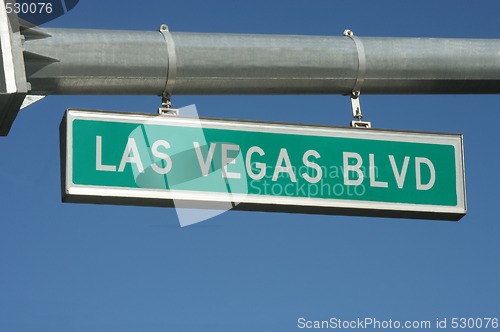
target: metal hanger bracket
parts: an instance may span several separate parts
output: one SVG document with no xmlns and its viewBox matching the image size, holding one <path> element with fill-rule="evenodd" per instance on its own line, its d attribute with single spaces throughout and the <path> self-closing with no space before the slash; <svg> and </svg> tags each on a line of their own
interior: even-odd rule
<svg viewBox="0 0 500 332">
<path fill-rule="evenodd" d="M 361 87 L 364 82 L 365 78 L 366 66 L 366 57 L 363 44 L 361 40 L 350 30 L 345 30 L 343 35 L 349 38 L 354 41 L 356 48 L 358 59 L 358 69 L 355 83 L 350 94 L 352 110 L 353 117 L 357 119 L 357 121 L 351 121 L 350 126 L 356 128 L 371 128 L 371 122 L 365 121 L 361 121 L 363 117 L 361 110 L 360 101 L 360 95 Z"/>
<path fill-rule="evenodd" d="M 371 128 L 371 122 L 367 121 L 362 121 L 363 116 L 361 111 L 360 100 L 360 93 L 359 91 L 356 91 L 352 92 L 350 97 L 351 101 L 352 111 L 353 117 L 357 119 L 357 121 L 351 121 L 350 126 L 356 128 Z"/>
</svg>

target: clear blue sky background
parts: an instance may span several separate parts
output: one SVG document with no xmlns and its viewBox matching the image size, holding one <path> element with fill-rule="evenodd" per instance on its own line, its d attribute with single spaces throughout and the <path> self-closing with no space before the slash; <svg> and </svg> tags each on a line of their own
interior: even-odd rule
<svg viewBox="0 0 500 332">
<path fill-rule="evenodd" d="M 406 130 L 455 132 L 464 134 L 469 214 L 458 223 L 430 221 L 230 211 L 204 223 L 180 229 L 174 209 L 63 204 L 60 198 L 59 145 L 58 126 L 66 108 L 70 107 L 154 113 L 161 99 L 155 97 L 52 96 L 21 112 L 9 136 L 0 139 L 0 332 L 108 331 L 298 331 L 297 318 L 317 319 L 370 317 L 398 320 L 431 320 L 456 317 L 500 317 L 500 234 L 499 211 L 500 165 L 498 129 L 500 121 L 499 96 L 362 96 L 363 112 L 375 127 Z M 360 36 L 500 38 L 500 2 L 496 1 L 261 1 L 172 1 L 84 0 L 68 14 L 45 25 L 52 27 L 155 30 L 164 22 L 174 31 L 340 35 L 348 27 Z M 351 110 L 347 96 L 180 96 L 173 99 L 177 106 L 196 104 L 201 116 L 336 125 L 348 125 Z"/>
</svg>

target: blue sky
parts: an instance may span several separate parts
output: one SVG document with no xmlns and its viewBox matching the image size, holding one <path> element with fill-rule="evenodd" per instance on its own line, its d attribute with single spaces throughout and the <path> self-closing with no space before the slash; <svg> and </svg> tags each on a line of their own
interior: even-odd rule
<svg viewBox="0 0 500 332">
<path fill-rule="evenodd" d="M 180 229 L 174 209 L 93 205 L 61 204 L 58 126 L 67 107 L 155 113 L 161 99 L 153 96 L 51 96 L 20 113 L 9 136 L 0 139 L 0 331 L 123 331 L 300 331 L 296 321 L 302 317 L 311 320 L 374 318 L 381 320 L 423 320 L 500 317 L 500 229 L 498 213 L 500 179 L 498 146 L 499 96 L 455 95 L 362 96 L 363 114 L 377 128 L 464 133 L 468 213 L 459 223 L 433 221 L 230 211 L 198 225 Z M 296 1 L 149 1 L 82 0 L 71 12 L 49 23 L 47 27 L 154 30 L 166 22 L 172 31 L 340 35 L 348 27 L 359 36 L 500 38 L 500 3 L 496 1 Z M 175 106 L 196 104 L 200 116 L 343 126 L 351 120 L 350 100 L 342 96 L 174 96 Z"/>
</svg>

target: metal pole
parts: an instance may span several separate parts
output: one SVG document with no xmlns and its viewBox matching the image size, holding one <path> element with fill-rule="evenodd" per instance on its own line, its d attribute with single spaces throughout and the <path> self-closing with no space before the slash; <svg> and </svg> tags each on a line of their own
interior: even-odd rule
<svg viewBox="0 0 500 332">
<path fill-rule="evenodd" d="M 7 135 L 23 101 L 36 100 L 36 95 L 69 94 L 163 95 L 210 94 L 347 94 L 359 89 L 364 94 L 485 94 L 500 93 L 500 39 L 366 38 L 360 38 L 348 33 L 344 36 L 245 35 L 170 32 L 164 25 L 156 32 L 62 29 L 39 29 L 20 24 L 15 14 L 7 14 L 4 6 L 0 6 L 0 135 Z"/>
<path fill-rule="evenodd" d="M 216 34 L 171 32 L 171 41 L 174 45 L 176 64 L 175 83 L 172 88 L 173 95 L 198 94 L 350 94 L 358 78 L 359 56 L 355 43 L 348 37 Z M 40 29 L 32 37 L 29 30 L 25 31 L 24 53 L 27 81 L 32 84 L 30 94 L 126 94 L 161 95 L 165 90 L 169 69 L 169 53 L 167 42 L 160 32 L 53 29 Z M 500 40 L 469 39 L 387 38 L 359 38 L 363 45 L 366 59 L 364 77 L 361 88 L 362 94 L 477 94 L 500 93 Z"/>
</svg>

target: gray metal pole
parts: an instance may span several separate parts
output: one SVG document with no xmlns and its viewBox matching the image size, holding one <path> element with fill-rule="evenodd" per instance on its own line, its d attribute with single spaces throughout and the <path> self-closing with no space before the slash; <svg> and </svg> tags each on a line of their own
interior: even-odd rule
<svg viewBox="0 0 500 332">
<path fill-rule="evenodd" d="M 16 14 L 7 14 L 0 5 L 1 55 L 0 78 L 0 135 L 7 135 L 22 103 L 36 95 L 71 94 L 181 95 L 190 94 L 348 94 L 358 89 L 363 94 L 485 94 L 500 93 L 500 39 L 366 38 L 350 36 L 335 36 L 247 35 L 167 32 L 164 28 L 156 32 L 29 28 L 19 23 Z"/>
<path fill-rule="evenodd" d="M 352 91 L 357 79 L 364 79 L 360 89 L 363 94 L 477 94 L 500 93 L 500 40 L 470 39 L 388 38 L 360 38 L 364 49 L 363 59 L 353 40 L 347 37 L 215 34 L 199 33 L 171 33 L 170 50 L 175 49 L 175 54 L 170 54 L 166 39 L 160 32 L 53 29 L 41 29 L 36 31 L 25 30 L 24 54 L 27 80 L 31 85 L 30 94 L 127 94 L 160 95 L 165 91 L 167 79 L 171 79 L 173 95 L 196 94 L 348 94 Z M 168 78 L 172 57 L 176 60 L 175 77 Z M 366 69 L 364 74 L 357 69 L 364 59 Z"/>
</svg>

